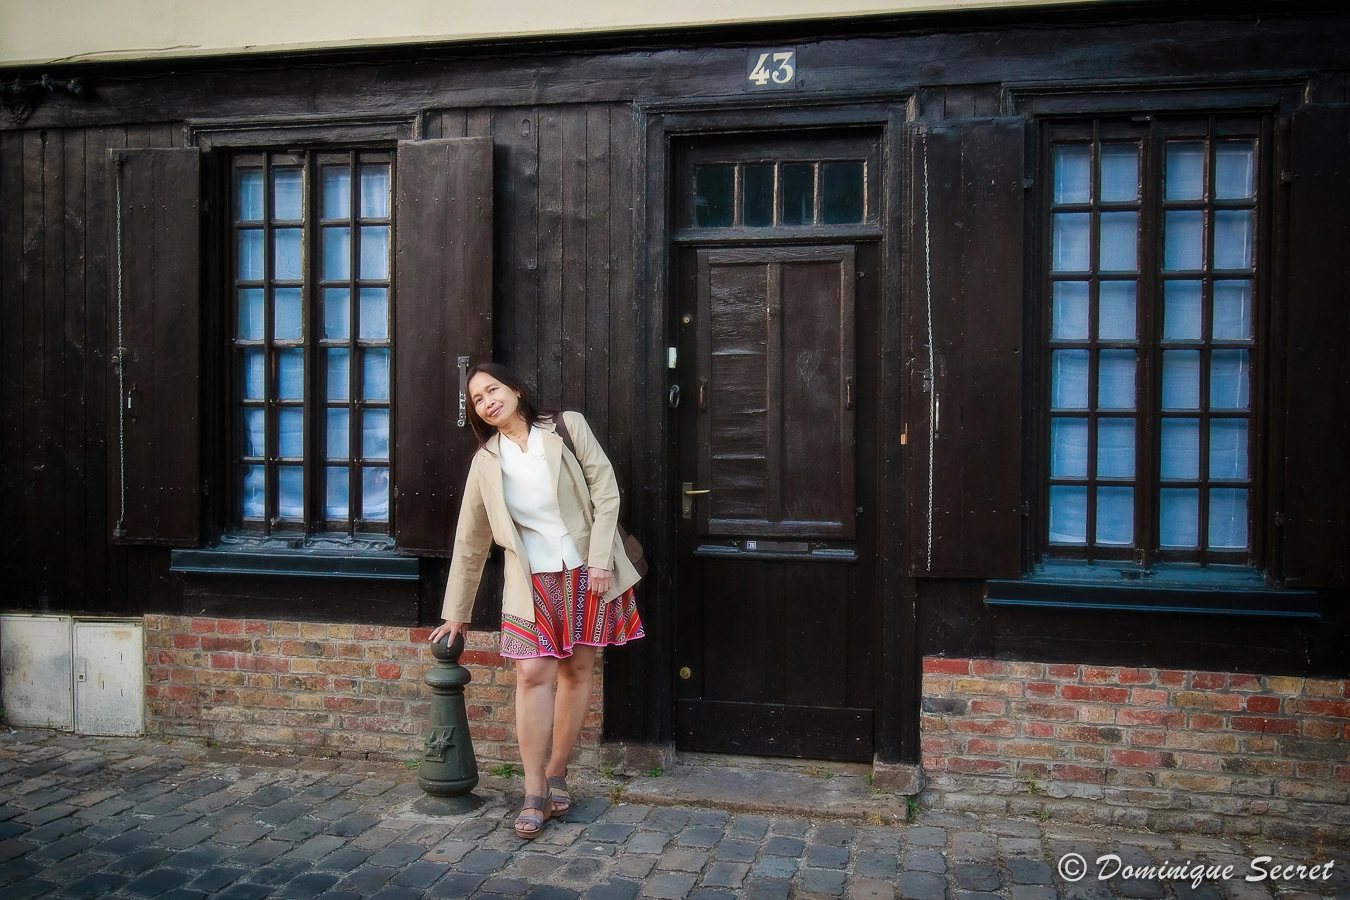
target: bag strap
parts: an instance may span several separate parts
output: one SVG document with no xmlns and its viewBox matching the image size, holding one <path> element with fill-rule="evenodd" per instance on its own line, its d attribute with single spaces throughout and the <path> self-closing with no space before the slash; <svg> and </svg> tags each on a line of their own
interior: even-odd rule
<svg viewBox="0 0 1350 900">
<path fill-rule="evenodd" d="M 552 420 L 555 426 L 556 432 L 572 455 L 577 458 L 576 449 L 563 419 L 563 413 L 559 411 L 552 414 Z M 616 529 L 621 542 L 626 541 L 628 537 L 626 530 L 616 521 Z"/>
</svg>

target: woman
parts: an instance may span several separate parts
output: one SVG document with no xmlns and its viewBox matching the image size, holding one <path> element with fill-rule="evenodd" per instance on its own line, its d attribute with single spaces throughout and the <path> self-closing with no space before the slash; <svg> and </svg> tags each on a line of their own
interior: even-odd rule
<svg viewBox="0 0 1350 900">
<path fill-rule="evenodd" d="M 557 433 L 553 418 L 535 407 L 525 383 L 504 366 L 487 362 L 471 369 L 469 380 L 469 420 L 481 446 L 472 460 L 462 502 L 443 608 L 444 623 L 430 633 L 433 643 L 448 635 L 451 641 L 466 630 L 487 554 L 494 541 L 505 550 L 501 654 L 517 661 L 516 726 L 525 779 L 525 802 L 514 828 L 521 839 L 537 838 L 547 817 L 564 815 L 572 804 L 565 780 L 568 758 L 580 732 L 589 705 L 592 670 L 598 646 L 621 644 L 644 635 L 632 591 L 639 578 L 618 538 L 619 489 L 611 465 L 580 413 L 565 412 L 562 420 L 575 448 L 575 455 Z"/>
</svg>

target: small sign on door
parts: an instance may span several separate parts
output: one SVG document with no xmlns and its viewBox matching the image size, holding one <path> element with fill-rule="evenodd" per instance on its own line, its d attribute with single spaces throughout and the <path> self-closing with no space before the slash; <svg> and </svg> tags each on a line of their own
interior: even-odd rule
<svg viewBox="0 0 1350 900">
<path fill-rule="evenodd" d="M 749 50 L 747 62 L 747 89 L 752 90 L 778 90 L 795 88 L 798 80 L 797 61 L 795 48 L 779 48 L 781 49 Z"/>
</svg>

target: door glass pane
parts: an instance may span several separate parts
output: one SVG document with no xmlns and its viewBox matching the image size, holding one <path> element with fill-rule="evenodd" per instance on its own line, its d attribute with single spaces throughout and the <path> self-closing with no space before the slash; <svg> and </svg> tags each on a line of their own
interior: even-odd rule
<svg viewBox="0 0 1350 900">
<path fill-rule="evenodd" d="M 733 225 L 733 210 L 735 171 L 734 165 L 697 166 L 695 176 L 695 225 L 699 227 L 724 227 Z"/>
<path fill-rule="evenodd" d="M 282 221 L 297 221 L 303 219 L 303 171 L 296 168 L 279 168 L 273 170 L 273 193 L 274 219 Z"/>
<path fill-rule="evenodd" d="M 330 281 L 346 281 L 350 276 L 350 245 L 351 231 L 349 227 L 328 227 L 323 229 L 323 279 Z"/>
<path fill-rule="evenodd" d="M 1244 488 L 1211 488 L 1209 492 L 1209 514 L 1208 547 L 1215 549 L 1245 549 L 1248 543 L 1247 522 L 1248 518 L 1247 505 L 1248 490 Z"/>
<path fill-rule="evenodd" d="M 326 470 L 326 487 L 325 516 L 329 519 L 346 519 L 349 514 L 349 469 L 345 466 L 328 466 Z"/>
<path fill-rule="evenodd" d="M 1196 350 L 1172 350 L 1163 352 L 1163 369 L 1162 404 L 1164 409 L 1199 409 L 1199 398 L 1200 352 Z"/>
<path fill-rule="evenodd" d="M 265 430 L 266 414 L 264 409 L 256 407 L 245 407 L 243 411 L 243 444 L 242 455 L 247 457 L 262 458 L 266 456 Z"/>
<path fill-rule="evenodd" d="M 304 454 L 303 443 L 303 411 L 298 408 L 283 408 L 278 411 L 278 420 L 279 456 L 285 458 L 303 458 Z"/>
<path fill-rule="evenodd" d="M 1137 244 L 1138 214 L 1133 211 L 1129 212 L 1103 212 L 1100 216 L 1100 254 L 1099 269 L 1105 271 L 1137 271 Z"/>
<path fill-rule="evenodd" d="M 1089 329 L 1089 286 L 1087 282 L 1054 282 L 1053 290 L 1052 338 L 1056 340 L 1087 340 Z"/>
<path fill-rule="evenodd" d="M 238 291 L 238 340 L 262 340 L 264 336 L 264 300 L 262 288 L 249 288 Z"/>
<path fill-rule="evenodd" d="M 303 336 L 302 301 L 300 288 L 277 288 L 274 292 L 274 339 L 279 341 L 300 340 Z"/>
<path fill-rule="evenodd" d="M 770 164 L 745 165 L 742 170 L 743 186 L 743 225 L 757 227 L 771 226 L 773 222 L 774 196 L 774 166 Z"/>
<path fill-rule="evenodd" d="M 278 398 L 283 399 L 303 399 L 304 393 L 304 350 L 297 348 L 278 351 L 279 367 L 279 377 Z"/>
<path fill-rule="evenodd" d="M 388 493 L 389 495 L 388 469 L 384 467 L 367 467 L 362 469 L 362 518 L 368 521 L 387 521 L 389 514 Z"/>
<path fill-rule="evenodd" d="M 389 450 L 389 411 L 385 409 L 365 409 L 362 416 L 362 454 L 364 459 L 373 460 L 388 460 Z"/>
<path fill-rule="evenodd" d="M 1210 420 L 1209 478 L 1221 480 L 1245 480 L 1248 476 L 1248 421 L 1244 418 L 1215 418 Z"/>
<path fill-rule="evenodd" d="M 1241 349 L 1215 349 L 1211 353 L 1210 394 L 1210 406 L 1214 409 L 1247 409 L 1249 402 L 1249 351 Z"/>
<path fill-rule="evenodd" d="M 1252 257 L 1252 210 L 1217 210 L 1215 214 L 1215 232 L 1214 265 L 1216 269 L 1245 269 L 1251 267 Z"/>
<path fill-rule="evenodd" d="M 326 439 L 326 459 L 331 460 L 345 460 L 349 458 L 350 446 L 350 411 L 345 408 L 327 408 Z"/>
<path fill-rule="evenodd" d="M 1091 242 L 1089 213 L 1058 213 L 1053 216 L 1052 257 L 1052 269 L 1058 272 L 1084 272 L 1089 270 Z"/>
<path fill-rule="evenodd" d="M 243 486 L 241 501 L 243 515 L 248 518 L 263 518 L 265 514 L 265 467 L 260 465 L 244 467 Z"/>
<path fill-rule="evenodd" d="M 1087 526 L 1087 486 L 1051 485 L 1050 490 L 1050 512 L 1049 539 L 1052 544 L 1086 544 Z"/>
<path fill-rule="evenodd" d="M 1103 144 L 1100 151 L 1101 185 L 1100 199 L 1105 202 L 1128 201 L 1137 200 L 1139 195 L 1139 158 L 1138 145 L 1131 143 L 1126 144 Z"/>
<path fill-rule="evenodd" d="M 1254 149 L 1252 141 L 1221 141 L 1216 146 L 1215 173 L 1215 195 L 1217 199 L 1247 199 L 1253 197 L 1253 173 Z"/>
<path fill-rule="evenodd" d="M 364 387 L 363 398 L 369 400 L 389 400 L 389 351 L 385 349 L 368 349 L 363 352 L 364 364 L 363 383 Z"/>
<path fill-rule="evenodd" d="M 244 399 L 260 400 L 265 398 L 265 387 L 266 381 L 265 374 L 264 351 L 260 349 L 246 349 L 242 355 L 242 373 L 243 389 L 242 394 Z"/>
<path fill-rule="evenodd" d="M 1098 418 L 1097 423 L 1098 432 L 1097 449 L 1097 477 L 1102 478 L 1133 478 L 1135 470 L 1135 420 L 1131 418 Z"/>
<path fill-rule="evenodd" d="M 328 349 L 327 354 L 327 400 L 348 400 L 350 396 L 350 351 L 346 349 Z"/>
<path fill-rule="evenodd" d="M 263 233 L 261 229 L 242 229 L 237 232 L 238 238 L 238 265 L 237 278 L 242 281 L 262 281 L 264 269 L 263 258 Z"/>
<path fill-rule="evenodd" d="M 862 162 L 834 162 L 821 164 L 822 222 L 826 224 L 858 223 L 864 220 L 864 166 Z"/>
<path fill-rule="evenodd" d="M 1055 350 L 1052 355 L 1052 409 L 1086 409 L 1088 405 L 1088 380 L 1089 350 Z"/>
<path fill-rule="evenodd" d="M 1195 480 L 1199 478 L 1199 420 L 1191 418 L 1163 418 L 1161 422 L 1161 455 L 1160 476 L 1164 479 Z"/>
<path fill-rule="evenodd" d="M 1118 350 L 1104 349 L 1099 352 L 1098 397 L 1098 407 L 1102 409 L 1135 409 L 1135 384 L 1136 352 L 1132 350 Z"/>
<path fill-rule="evenodd" d="M 1082 478 L 1087 477 L 1088 435 L 1088 420 L 1084 418 L 1066 418 L 1056 417 L 1051 420 L 1052 440 L 1051 477 Z"/>
<path fill-rule="evenodd" d="M 274 231 L 274 278 L 283 281 L 298 281 L 303 279 L 302 260 L 302 230 L 297 228 L 279 228 Z"/>
<path fill-rule="evenodd" d="M 236 222 L 260 222 L 263 218 L 263 172 L 259 169 L 237 171 L 237 193 Z"/>
<path fill-rule="evenodd" d="M 390 177 L 389 166 L 382 165 L 364 165 L 360 167 L 360 214 L 362 218 L 388 218 L 390 210 Z"/>
<path fill-rule="evenodd" d="M 1099 306 L 1098 339 L 1105 341 L 1133 341 L 1136 337 L 1136 302 L 1137 286 L 1135 281 L 1102 281 L 1099 285 Z"/>
<path fill-rule="evenodd" d="M 797 225 L 812 224 L 814 220 L 815 187 L 814 182 L 814 164 L 794 164 L 781 165 L 782 190 L 783 204 L 781 223 L 785 225 Z"/>
<path fill-rule="evenodd" d="M 350 334 L 349 288 L 327 288 L 323 289 L 324 305 L 324 338 L 332 340 L 347 340 Z"/>
<path fill-rule="evenodd" d="M 1213 340 L 1246 340 L 1251 338 L 1251 281 L 1214 281 Z"/>
<path fill-rule="evenodd" d="M 327 220 L 344 220 L 350 218 L 350 169 L 345 166 L 331 166 L 323 168 L 322 180 L 323 188 L 323 218 Z"/>
<path fill-rule="evenodd" d="M 1113 486 L 1102 486 L 1097 488 L 1096 527 L 1095 542 L 1101 545 L 1128 546 L 1133 543 L 1133 521 L 1134 517 L 1133 498 L 1133 487 Z"/>
<path fill-rule="evenodd" d="M 1164 269 L 1169 270 L 1198 270 L 1203 267 L 1204 247 L 1203 210 L 1174 210 L 1166 212 L 1165 225 Z"/>
<path fill-rule="evenodd" d="M 1090 201 L 1091 179 L 1091 148 L 1087 145 L 1077 144 L 1073 145 L 1059 145 L 1054 148 L 1054 203 L 1086 203 Z"/>
<path fill-rule="evenodd" d="M 386 225 L 364 226 L 360 228 L 360 278 L 374 280 L 388 280 L 390 265 L 390 228 Z"/>
<path fill-rule="evenodd" d="M 1166 149 L 1165 190 L 1166 200 L 1171 201 L 1200 200 L 1204 195 L 1204 177 L 1205 145 L 1200 142 L 1169 142 Z"/>
<path fill-rule="evenodd" d="M 1198 547 L 1198 518 L 1199 514 L 1198 499 L 1198 489 L 1165 488 L 1160 490 L 1159 507 L 1160 542 L 1162 547 L 1193 549 Z"/>
<path fill-rule="evenodd" d="M 1163 338 L 1170 341 L 1181 340 L 1202 340 L 1202 293 L 1203 283 L 1197 279 L 1183 281 L 1166 281 L 1164 288 L 1164 317 Z"/>
<path fill-rule="evenodd" d="M 278 516 L 288 519 L 303 519 L 303 492 L 304 478 L 302 466 L 278 466 Z"/>
<path fill-rule="evenodd" d="M 371 340 L 380 341 L 388 339 L 388 290 L 384 288 L 372 288 L 362 287 L 359 292 L 360 304 L 360 313 L 359 336 L 361 340 Z"/>
</svg>

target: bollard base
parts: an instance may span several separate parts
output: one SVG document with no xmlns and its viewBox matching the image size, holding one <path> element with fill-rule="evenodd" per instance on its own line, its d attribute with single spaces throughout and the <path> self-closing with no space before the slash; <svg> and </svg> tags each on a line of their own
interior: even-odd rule
<svg viewBox="0 0 1350 900">
<path fill-rule="evenodd" d="M 413 803 L 413 807 L 416 811 L 425 815 L 438 816 L 457 816 L 467 814 L 475 810 L 484 803 L 483 798 L 471 793 L 455 797 L 440 797 L 429 795 L 419 799 Z"/>
</svg>

